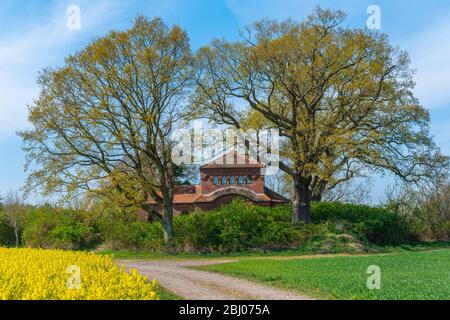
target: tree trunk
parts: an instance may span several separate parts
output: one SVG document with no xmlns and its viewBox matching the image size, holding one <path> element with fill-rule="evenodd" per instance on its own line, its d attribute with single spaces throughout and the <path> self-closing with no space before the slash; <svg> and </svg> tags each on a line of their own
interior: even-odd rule
<svg viewBox="0 0 450 320">
<path fill-rule="evenodd" d="M 169 204 L 164 204 L 164 213 L 162 218 L 162 222 L 164 231 L 164 240 L 166 245 L 170 244 L 174 238 L 173 217 L 173 208 L 171 203 Z"/>
<path fill-rule="evenodd" d="M 326 189 L 328 184 L 326 180 L 321 179 L 316 176 L 313 179 L 310 187 L 311 191 L 311 200 L 315 202 L 321 202 L 323 198 L 323 195 Z"/>
<path fill-rule="evenodd" d="M 171 243 L 174 238 L 173 217 L 173 169 L 171 164 L 168 164 L 165 171 L 161 169 L 160 176 L 162 200 L 163 210 L 161 220 L 163 226 L 164 232 L 164 239 L 166 246 L 170 246 Z"/>
<path fill-rule="evenodd" d="M 148 217 L 147 222 L 151 223 L 155 221 L 159 221 L 163 226 L 164 238 L 165 244 L 167 245 L 171 243 L 174 237 L 173 218 L 173 207 L 170 195 L 164 193 L 163 200 L 164 200 L 160 208 L 161 209 L 156 209 L 151 206 L 147 204 L 142 205 L 142 208 L 148 213 Z"/>
<path fill-rule="evenodd" d="M 15 236 L 16 248 L 20 247 L 19 246 L 19 238 L 18 231 L 15 227 L 14 232 L 15 230 Z"/>
<path fill-rule="evenodd" d="M 297 175 L 293 177 L 294 179 L 294 194 L 293 201 L 292 224 L 300 221 L 308 223 L 312 222 L 311 221 L 311 192 L 310 188 L 311 178 L 307 178 Z"/>
<path fill-rule="evenodd" d="M 314 194 L 313 196 L 312 194 L 311 200 L 315 202 L 321 202 L 322 200 L 322 196 L 323 198 L 322 194 Z"/>
<path fill-rule="evenodd" d="M 16 219 L 14 219 L 13 224 L 15 236 L 16 249 L 17 248 L 19 247 L 19 235 L 17 226 L 17 222 Z"/>
</svg>

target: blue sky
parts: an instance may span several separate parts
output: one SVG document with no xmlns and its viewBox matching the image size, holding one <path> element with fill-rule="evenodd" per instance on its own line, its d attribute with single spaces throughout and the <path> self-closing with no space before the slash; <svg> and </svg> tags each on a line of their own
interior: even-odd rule
<svg viewBox="0 0 450 320">
<path fill-rule="evenodd" d="M 416 77 L 417 87 L 415 93 L 425 107 L 429 109 L 432 117 L 432 131 L 438 144 L 446 154 L 450 154 L 450 0 L 388 1 L 365 0 L 327 1 L 285 0 L 136 0 L 129 1 L 109 0 L 72 0 L 68 1 L 44 0 L 0 0 L 0 195 L 8 190 L 21 188 L 25 180 L 24 165 L 24 155 L 21 150 L 21 142 L 14 133 L 27 127 L 27 107 L 39 93 L 36 79 L 39 71 L 48 66 L 57 66 L 63 63 L 64 57 L 79 50 L 93 38 L 103 35 L 111 29 L 124 29 L 129 27 L 136 15 L 143 14 L 149 17 L 160 16 L 169 24 L 178 24 L 189 32 L 193 49 L 206 44 L 214 37 L 233 39 L 237 38 L 239 29 L 255 20 L 266 17 L 279 19 L 288 18 L 303 19 L 317 5 L 327 8 L 341 9 L 349 13 L 347 24 L 351 27 L 364 27 L 368 18 L 367 9 L 369 5 L 378 5 L 381 10 L 381 31 L 388 34 L 393 43 L 410 52 L 413 66 L 417 71 Z M 71 30 L 67 28 L 67 8 L 72 4 L 81 8 L 81 30 Z M 387 182 L 377 177 L 374 187 L 374 198 L 380 198 Z"/>
</svg>

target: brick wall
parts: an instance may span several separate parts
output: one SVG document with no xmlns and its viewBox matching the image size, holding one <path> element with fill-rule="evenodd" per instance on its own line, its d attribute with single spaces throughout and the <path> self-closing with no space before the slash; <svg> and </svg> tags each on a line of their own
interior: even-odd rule
<svg viewBox="0 0 450 320">
<path fill-rule="evenodd" d="M 239 176 L 246 177 L 251 175 L 254 181 L 250 184 L 243 184 L 238 187 L 249 189 L 257 193 L 264 193 L 264 177 L 260 173 L 260 168 L 205 168 L 200 170 L 201 180 L 201 193 L 205 195 L 228 186 L 230 185 L 221 185 L 221 180 L 223 176 L 229 177 L 234 176 L 235 178 L 235 185 L 237 185 L 237 180 Z M 219 180 L 219 184 L 215 185 L 213 180 L 214 176 L 217 176 Z"/>
</svg>

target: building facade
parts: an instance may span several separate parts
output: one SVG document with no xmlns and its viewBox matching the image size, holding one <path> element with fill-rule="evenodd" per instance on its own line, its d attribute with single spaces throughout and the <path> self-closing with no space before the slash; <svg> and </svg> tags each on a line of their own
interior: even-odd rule
<svg viewBox="0 0 450 320">
<path fill-rule="evenodd" d="M 237 198 L 242 198 L 256 205 L 269 207 L 281 204 L 289 203 L 288 199 L 276 193 L 265 186 L 264 165 L 252 159 L 243 156 L 234 151 L 222 156 L 200 167 L 200 184 L 189 186 L 177 186 L 174 191 L 174 195 L 173 206 L 175 215 L 185 214 L 200 211 L 209 211 L 230 203 Z M 161 211 L 154 200 L 150 199 L 150 203 L 157 211 Z"/>
</svg>

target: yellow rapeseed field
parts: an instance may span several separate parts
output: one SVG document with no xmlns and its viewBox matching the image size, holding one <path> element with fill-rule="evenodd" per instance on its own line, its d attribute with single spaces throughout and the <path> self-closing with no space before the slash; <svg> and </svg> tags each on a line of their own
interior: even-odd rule
<svg viewBox="0 0 450 320">
<path fill-rule="evenodd" d="M 116 267 L 110 256 L 100 256 L 93 253 L 63 251 L 57 250 L 23 249 L 14 249 L 0 248 L 0 300 L 154 300 L 159 299 L 155 291 L 157 285 L 156 281 L 150 282 L 135 271 L 127 272 L 122 268 Z"/>
</svg>

